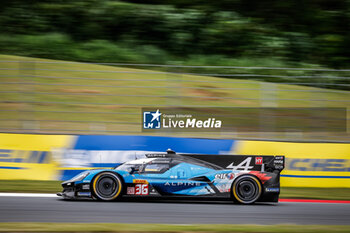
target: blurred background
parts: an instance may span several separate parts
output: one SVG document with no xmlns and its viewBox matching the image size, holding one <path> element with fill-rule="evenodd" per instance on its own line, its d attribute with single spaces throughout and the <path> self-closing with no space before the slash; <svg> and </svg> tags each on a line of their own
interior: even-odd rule
<svg viewBox="0 0 350 233">
<path fill-rule="evenodd" d="M 1 4 L 1 52 L 7 54 L 65 60 L 96 62 L 116 62 L 147 63 L 191 65 L 204 65 L 277 66 L 319 68 L 349 68 L 350 43 L 349 34 L 349 0 L 285 1 L 276 1 L 234 0 L 217 2 L 196 0 L 191 2 L 179 0 L 171 1 L 129 1 L 95 0 L 76 1 L 58 0 L 34 1 L 14 0 Z"/>
<path fill-rule="evenodd" d="M 182 107 L 191 111 L 198 107 L 330 107 L 347 108 L 350 103 L 350 69 L 349 0 L 295 1 L 258 1 L 252 0 L 214 1 L 114 1 L 98 0 L 70 1 L 62 0 L 34 1 L 14 0 L 2 4 L 0 10 L 0 88 L 0 131 L 5 132 L 80 134 L 141 134 L 141 107 Z M 247 132 L 237 131 L 209 133 L 190 133 L 172 132 L 171 135 L 221 138 L 262 139 L 297 141 L 350 141 L 347 132 L 306 132 L 289 130 L 284 132 L 275 128 L 266 132 Z M 262 116 L 261 122 L 268 122 L 274 119 Z M 303 116 L 301 121 L 313 119 L 309 116 Z M 157 135 L 170 135 L 160 131 Z"/>
</svg>

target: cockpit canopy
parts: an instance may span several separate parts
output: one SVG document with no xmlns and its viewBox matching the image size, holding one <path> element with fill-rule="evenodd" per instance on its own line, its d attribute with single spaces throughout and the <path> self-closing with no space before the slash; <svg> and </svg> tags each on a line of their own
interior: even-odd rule
<svg viewBox="0 0 350 233">
<path fill-rule="evenodd" d="M 136 171 L 142 173 L 142 172 L 153 173 L 163 173 L 169 169 L 181 163 L 187 163 L 215 170 L 221 170 L 222 168 L 216 165 L 209 163 L 205 161 L 199 160 L 191 157 L 181 156 L 180 155 L 170 156 L 166 154 L 148 154 L 146 158 L 129 161 L 115 168 L 117 170 L 123 170 L 132 173 Z"/>
<path fill-rule="evenodd" d="M 143 159 L 133 160 L 125 163 L 115 168 L 117 170 L 122 170 L 126 171 L 131 172 L 131 173 L 136 171 L 140 172 L 155 173 L 163 173 L 169 169 L 171 165 L 172 166 L 176 165 L 172 159 L 168 158 L 145 158 Z"/>
</svg>

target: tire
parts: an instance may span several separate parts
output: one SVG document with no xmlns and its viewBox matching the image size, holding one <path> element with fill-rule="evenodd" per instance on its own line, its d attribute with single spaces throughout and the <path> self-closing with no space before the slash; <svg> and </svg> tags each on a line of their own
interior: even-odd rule
<svg viewBox="0 0 350 233">
<path fill-rule="evenodd" d="M 232 188 L 232 195 L 235 203 L 236 202 L 237 202 L 241 204 L 252 204 L 257 201 L 260 197 L 262 193 L 262 187 L 260 182 L 256 177 L 248 175 L 242 175 L 237 178 L 234 182 Z"/>
<path fill-rule="evenodd" d="M 107 201 L 113 201 L 118 199 L 122 196 L 121 195 L 123 188 L 123 182 L 120 177 L 116 174 L 111 172 L 102 172 L 97 175 L 94 179 L 92 183 L 92 192 L 93 196 L 97 198 L 98 200 Z"/>
</svg>

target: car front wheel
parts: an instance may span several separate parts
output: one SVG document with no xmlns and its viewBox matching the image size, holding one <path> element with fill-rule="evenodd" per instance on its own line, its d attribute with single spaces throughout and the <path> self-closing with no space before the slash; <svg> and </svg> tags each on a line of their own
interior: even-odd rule
<svg viewBox="0 0 350 233">
<path fill-rule="evenodd" d="M 98 200 L 109 201 L 117 200 L 121 196 L 123 185 L 123 183 L 120 177 L 116 174 L 109 172 L 102 172 L 95 177 L 92 183 L 92 188 L 93 194 Z"/>
</svg>

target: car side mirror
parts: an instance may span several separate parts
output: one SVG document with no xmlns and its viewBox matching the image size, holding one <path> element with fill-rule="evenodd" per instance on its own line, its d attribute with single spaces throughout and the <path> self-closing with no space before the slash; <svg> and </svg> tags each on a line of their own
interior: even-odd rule
<svg viewBox="0 0 350 233">
<path fill-rule="evenodd" d="M 139 170 L 138 166 L 137 168 L 133 167 L 129 167 L 131 168 L 128 168 L 128 172 L 131 174 L 132 174 L 139 171 Z"/>
</svg>

